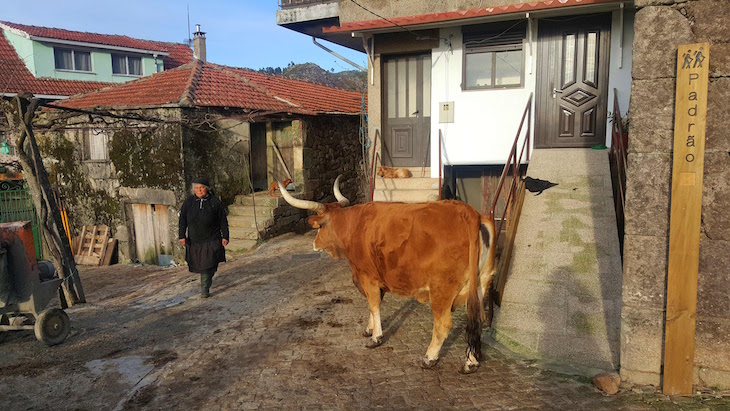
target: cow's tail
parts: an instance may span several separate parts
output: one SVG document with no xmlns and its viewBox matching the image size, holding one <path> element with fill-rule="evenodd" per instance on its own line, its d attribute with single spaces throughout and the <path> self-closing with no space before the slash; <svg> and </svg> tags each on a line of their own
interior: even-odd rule
<svg viewBox="0 0 730 411">
<path fill-rule="evenodd" d="M 493 246 L 494 234 L 494 225 L 492 221 L 489 217 L 482 216 L 479 225 L 479 231 L 475 231 L 473 237 L 475 238 L 470 238 L 469 263 L 469 289 L 467 303 L 467 323 L 466 332 L 467 356 L 471 353 L 477 361 L 482 361 L 481 340 L 481 333 L 483 324 L 486 318 L 483 305 L 484 290 L 480 290 L 480 281 L 481 273 L 485 270 L 493 270 L 493 265 L 495 251 Z M 488 241 L 487 248 L 488 246 L 487 259 L 484 265 L 480 264 L 481 257 L 482 241 Z"/>
<path fill-rule="evenodd" d="M 487 250 L 486 259 L 480 259 L 480 278 L 484 280 L 482 292 L 482 297 L 488 293 L 496 270 L 496 254 L 497 248 L 495 242 L 495 227 L 494 220 L 487 216 L 482 215 L 480 228 L 481 232 L 482 241 Z"/>
<path fill-rule="evenodd" d="M 495 228 L 493 220 L 489 217 L 481 215 L 479 229 L 475 241 L 470 241 L 469 265 L 470 275 L 469 293 L 467 303 L 467 325 L 466 334 L 467 350 L 471 352 L 478 361 L 482 361 L 481 340 L 481 330 L 486 318 L 484 308 L 484 297 L 487 292 L 496 269 L 496 259 Z M 481 255 L 483 245 L 487 247 L 486 258 Z M 484 279 L 484 284 L 480 284 L 480 279 Z"/>
</svg>

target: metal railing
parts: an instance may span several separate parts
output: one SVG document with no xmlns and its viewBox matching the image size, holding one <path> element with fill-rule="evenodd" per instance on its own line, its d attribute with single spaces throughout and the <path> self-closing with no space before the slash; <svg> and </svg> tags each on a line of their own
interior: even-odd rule
<svg viewBox="0 0 730 411">
<path fill-rule="evenodd" d="M 522 175 L 522 158 L 529 162 L 533 94 L 531 93 L 528 99 L 513 145 L 497 186 L 489 213 L 491 218 L 495 218 L 496 208 L 501 195 L 504 199 L 504 209 L 498 223 L 495 219 L 495 230 L 494 246 L 499 246 L 499 238 L 504 227 L 507 233 L 507 237 L 499 258 L 496 276 L 492 282 L 489 291 L 487 318 L 489 327 L 491 328 L 494 311 L 494 304 L 501 305 L 501 300 L 506 281 L 506 275 L 509 268 L 512 246 L 516 232 L 516 226 L 521 210 L 521 203 L 524 196 L 524 184 L 521 179 Z M 525 136 L 518 156 L 518 146 L 525 123 L 527 121 Z M 510 171 L 512 179 L 509 187 L 505 187 L 505 181 Z"/>
<path fill-rule="evenodd" d="M 496 230 L 495 235 L 495 243 L 497 243 L 502 229 L 506 228 L 505 223 L 509 224 L 509 218 L 512 213 L 515 203 L 517 189 L 520 182 L 520 167 L 524 155 L 526 161 L 529 161 L 530 149 L 530 143 L 532 103 L 533 94 L 531 93 L 529 97 L 512 147 L 498 184 L 490 210 L 490 217 L 495 218 L 495 212 L 500 195 L 502 195 L 505 199 L 504 209 L 502 215 L 499 219 L 499 225 L 495 226 Z M 518 143 L 520 139 L 525 122 L 527 122 L 525 137 L 518 158 Z M 505 180 L 511 169 L 512 180 L 510 185 L 503 191 Z"/>
<path fill-rule="evenodd" d="M 609 157 L 611 168 L 615 208 L 619 238 L 621 252 L 623 255 L 624 223 L 625 198 L 626 186 L 626 172 L 627 156 L 628 136 L 625 132 L 618 102 L 617 90 L 614 87 L 614 93 L 613 110 L 611 119 L 612 125 L 612 139 L 611 148 L 609 152 Z"/>
</svg>

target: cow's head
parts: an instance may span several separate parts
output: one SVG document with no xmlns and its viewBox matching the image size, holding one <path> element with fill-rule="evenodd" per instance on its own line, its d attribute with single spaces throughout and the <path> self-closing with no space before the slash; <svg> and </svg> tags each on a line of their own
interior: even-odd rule
<svg viewBox="0 0 730 411">
<path fill-rule="evenodd" d="M 334 210 L 340 209 L 349 205 L 349 200 L 341 194 L 339 187 L 339 182 L 342 176 L 341 174 L 335 181 L 333 189 L 337 202 L 333 203 L 325 204 L 313 201 L 297 199 L 292 196 L 279 184 L 280 191 L 284 199 L 293 207 L 315 211 L 318 214 L 310 216 L 307 220 L 308 224 L 318 230 L 314 243 L 314 247 L 315 251 L 327 251 L 334 259 L 339 259 L 344 257 L 344 251 L 342 243 L 334 229 L 330 228 L 330 222 Z"/>
</svg>

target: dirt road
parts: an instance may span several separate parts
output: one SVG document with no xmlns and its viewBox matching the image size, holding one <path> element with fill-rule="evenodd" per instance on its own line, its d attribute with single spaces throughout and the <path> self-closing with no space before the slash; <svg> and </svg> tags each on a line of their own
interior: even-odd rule
<svg viewBox="0 0 730 411">
<path fill-rule="evenodd" d="M 199 280 L 184 267 L 167 268 L 127 265 L 88 269 L 81 272 L 88 303 L 68 309 L 73 331 L 63 344 L 50 348 L 36 341 L 32 332 L 4 333 L 0 347 L 0 410 L 265 409 L 562 409 L 629 409 L 730 409 L 727 399 L 709 395 L 678 401 L 654 394 L 652 389 L 627 389 L 612 397 L 597 394 L 586 378 L 569 376 L 542 369 L 533 362 L 485 345 L 485 359 L 476 374 L 464 376 L 457 373 L 465 349 L 463 309 L 456 311 L 452 331 L 443 348 L 441 362 L 432 370 L 422 370 L 417 364 L 430 341 L 432 321 L 429 306 L 387 294 L 383 306 L 385 344 L 369 351 L 361 334 L 367 319 L 366 301 L 353 287 L 348 265 L 312 251 L 313 232 L 305 235 L 284 235 L 261 246 L 253 255 L 237 256 L 219 268 L 210 299 L 199 299 Z"/>
</svg>

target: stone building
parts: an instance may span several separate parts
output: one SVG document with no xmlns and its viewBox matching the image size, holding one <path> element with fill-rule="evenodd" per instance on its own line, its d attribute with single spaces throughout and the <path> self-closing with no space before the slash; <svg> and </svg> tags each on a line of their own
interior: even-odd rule
<svg viewBox="0 0 730 411">
<path fill-rule="evenodd" d="M 363 197 L 361 185 L 362 148 L 359 137 L 362 94 L 197 60 L 188 64 L 127 83 L 70 98 L 56 104 L 59 109 L 42 113 L 40 120 L 52 128 L 37 136 L 49 172 L 68 201 L 73 225 L 104 224 L 112 227 L 114 236 L 120 240 L 120 251 L 125 258 L 155 263 L 160 255 L 173 255 L 180 262 L 182 250 L 177 243 L 178 208 L 187 194 L 193 179 L 200 176 L 209 177 L 215 192 L 230 209 L 231 241 L 229 249 L 250 248 L 257 240 L 294 227 L 305 214 L 272 206 L 267 217 L 260 214 L 270 200 L 265 192 L 274 178 L 283 180 L 291 176 L 296 195 L 315 200 L 324 200 L 332 196 L 332 184 L 337 174 L 344 174 L 343 191 L 354 200 Z M 243 208 L 250 200 L 252 189 L 257 192 L 258 220 L 251 220 Z M 289 218 L 271 220 L 274 215 Z"/>
<path fill-rule="evenodd" d="M 626 382 L 662 384 L 665 341 L 667 270 L 677 52 L 679 44 L 709 42 L 711 46 L 697 313 L 694 383 L 711 387 L 730 387 L 730 311 L 729 210 L 730 136 L 723 123 L 729 118 L 730 97 L 727 79 L 730 72 L 730 2 L 719 0 L 638 0 L 634 2 L 611 0 L 574 0 L 519 3 L 513 0 L 422 2 L 411 0 L 377 1 L 281 1 L 276 23 L 299 32 L 368 53 L 368 107 L 370 136 L 382 132 L 380 143 L 372 148 L 388 166 L 428 166 L 428 178 L 444 174 L 460 198 L 485 211 L 484 181 L 504 166 L 526 105 L 531 111 L 519 142 L 529 139 L 532 157 L 554 171 L 573 169 L 576 153 L 592 153 L 585 148 L 611 146 L 613 110 L 630 116 L 624 247 L 623 257 L 618 252 L 616 228 L 589 226 L 604 239 L 591 250 L 593 258 L 610 248 L 617 271 L 608 276 L 597 267 L 597 295 L 575 294 L 579 274 L 557 260 L 576 257 L 570 250 L 585 237 L 562 238 L 567 220 L 544 232 L 520 225 L 517 235 L 538 242 L 551 237 L 549 256 L 517 249 L 512 256 L 532 255 L 543 259 L 529 262 L 533 274 L 528 286 L 513 291 L 511 305 L 499 313 L 496 336 L 531 355 L 573 364 L 618 369 Z M 580 343 L 581 335 L 594 329 L 592 321 L 578 321 L 574 318 L 599 319 L 604 355 L 590 356 L 590 347 Z M 593 174 L 581 190 L 611 198 L 611 189 Z M 588 301 L 593 306 L 584 314 L 571 311 Z M 510 277 L 524 261 L 515 257 L 511 260 Z M 400 198 L 392 191 L 381 198 L 387 200 Z M 540 212 L 552 212 L 559 199 Z M 508 316 L 520 320 L 503 327 Z M 563 346 L 560 357 L 550 346 Z M 567 307 L 553 317 L 556 307 Z M 578 198 L 568 191 L 568 201 Z M 551 276 L 567 279 L 556 283 Z"/>
</svg>

